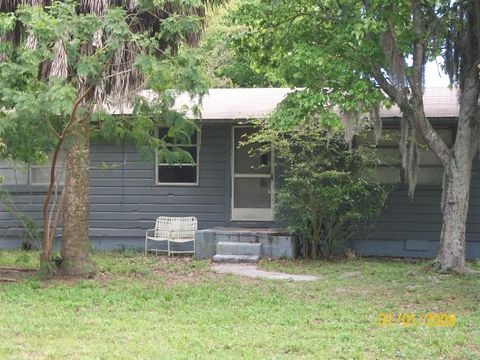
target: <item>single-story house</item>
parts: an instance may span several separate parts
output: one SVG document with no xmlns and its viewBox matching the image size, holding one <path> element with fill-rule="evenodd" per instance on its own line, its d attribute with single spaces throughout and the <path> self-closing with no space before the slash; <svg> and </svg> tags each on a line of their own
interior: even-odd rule
<svg viewBox="0 0 480 360">
<path fill-rule="evenodd" d="M 292 236 L 279 228 L 274 215 L 275 188 L 279 175 L 275 168 L 273 156 L 249 157 L 246 150 L 237 147 L 242 135 L 251 131 L 249 120 L 269 115 L 290 90 L 282 88 L 251 89 L 211 89 L 203 100 L 200 132 L 192 137 L 192 144 L 185 148 L 196 161 L 182 166 L 159 163 L 157 159 L 146 160 L 132 144 L 93 143 L 91 147 L 91 185 L 90 236 L 93 246 L 98 249 L 117 249 L 121 247 L 143 247 L 146 229 L 152 228 L 157 216 L 194 216 L 198 219 L 200 232 L 197 239 L 211 245 L 202 255 L 211 255 L 215 243 L 221 240 L 235 240 L 256 239 L 264 244 L 264 254 L 293 256 Z M 363 255 L 430 257 L 436 256 L 442 221 L 440 207 L 442 170 L 435 157 L 426 150 L 422 150 L 418 187 L 413 199 L 409 199 L 400 163 L 397 145 L 387 140 L 379 143 L 379 151 L 390 159 L 387 166 L 378 172 L 379 178 L 395 186 L 383 215 L 378 219 L 375 233 L 356 238 L 350 246 Z M 10 192 L 18 210 L 39 221 L 48 177 L 45 166 L 29 166 L 16 172 L 10 163 L 0 160 L 0 176 L 4 177 L 4 188 Z M 456 91 L 447 89 L 434 88 L 426 90 L 425 101 L 426 114 L 448 143 L 453 141 L 458 108 Z M 480 169 L 476 160 L 471 188 L 471 202 L 467 228 L 467 258 L 480 258 Z M 0 248 L 18 247 L 24 232 L 19 221 L 3 206 L 0 210 Z M 400 112 L 395 108 L 381 110 L 386 132 L 398 131 Z M 186 97 L 179 97 L 178 105 L 190 100 Z M 259 164 L 268 165 L 255 169 Z"/>
</svg>

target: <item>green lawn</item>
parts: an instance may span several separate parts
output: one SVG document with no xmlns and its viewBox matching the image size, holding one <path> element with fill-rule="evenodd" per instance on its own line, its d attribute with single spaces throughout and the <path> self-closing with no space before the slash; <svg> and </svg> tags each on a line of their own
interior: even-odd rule
<svg viewBox="0 0 480 360">
<path fill-rule="evenodd" d="M 411 264 L 396 261 L 360 260 L 334 263 L 302 261 L 263 261 L 260 266 L 266 269 L 320 275 L 318 282 L 300 283 L 242 278 L 231 275 L 217 275 L 210 270 L 208 262 L 183 258 L 171 259 L 126 252 L 120 253 L 98 253 L 94 255 L 99 267 L 99 275 L 93 280 L 76 280 L 68 279 L 44 281 L 26 278 L 17 283 L 0 284 L 0 359 L 7 359 L 195 359 L 289 359 L 293 358 L 330 359 L 382 358 L 433 359 L 480 359 L 480 279 L 475 277 L 433 274 L 425 271 L 423 263 Z M 378 326 L 379 313 L 414 313 L 418 316 L 431 312 L 455 314 L 458 320 L 454 327 L 407 327 L 399 325 Z M 32 267 L 37 266 L 38 253 L 12 252 L 0 252 L 0 265 Z"/>
</svg>

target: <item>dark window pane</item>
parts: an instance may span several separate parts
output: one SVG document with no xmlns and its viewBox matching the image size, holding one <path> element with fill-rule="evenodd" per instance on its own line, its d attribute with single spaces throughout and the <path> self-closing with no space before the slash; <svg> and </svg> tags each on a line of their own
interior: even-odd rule
<svg viewBox="0 0 480 360">
<path fill-rule="evenodd" d="M 50 167 L 44 166 L 40 167 L 36 166 L 31 168 L 31 178 L 32 184 L 49 184 L 50 180 Z M 56 169 L 56 181 L 60 184 L 65 184 L 65 169 L 59 165 Z"/>
<path fill-rule="evenodd" d="M 234 189 L 234 208 L 271 208 L 271 196 L 270 192 L 271 188 L 270 179 L 266 178 L 235 178 Z"/>
<path fill-rule="evenodd" d="M 370 179 L 377 181 L 384 184 L 401 184 L 401 171 L 400 167 L 388 166 L 378 166 L 380 167 L 365 170 L 363 173 L 364 176 L 367 180 Z"/>
<path fill-rule="evenodd" d="M 19 169 L 11 168 L 0 168 L 0 184 L 7 185 L 26 185 L 28 182 L 28 173 L 27 169 L 21 169 L 19 166 Z"/>
<path fill-rule="evenodd" d="M 175 144 L 173 143 L 178 143 L 178 141 L 173 141 L 175 140 L 167 136 L 169 128 L 159 128 L 158 133 L 159 139 L 165 138 L 164 140 L 168 143 Z M 197 131 L 194 131 L 190 138 L 190 144 L 194 144 L 193 145 L 197 144 Z"/>
<path fill-rule="evenodd" d="M 443 182 L 443 168 L 441 167 L 420 167 L 418 171 L 418 177 L 417 184 L 420 185 L 436 185 L 441 186 Z"/>
<path fill-rule="evenodd" d="M 271 172 L 271 153 L 265 154 L 260 154 L 255 150 L 259 147 L 254 144 L 239 146 L 240 143 L 247 141 L 249 136 L 253 134 L 254 129 L 250 128 L 242 128 L 234 128 L 234 142 L 235 147 L 234 151 L 235 165 L 235 173 L 240 174 L 267 174 Z"/>
<path fill-rule="evenodd" d="M 168 131 L 168 128 L 160 128 L 159 127 L 158 132 L 159 139 L 161 139 L 165 137 L 167 138 L 165 139 L 168 139 L 167 135 Z"/>
<path fill-rule="evenodd" d="M 185 151 L 191 155 L 193 159 L 193 163 L 196 164 L 197 162 L 197 158 L 198 148 L 195 146 L 167 146 L 167 148 L 171 151 L 172 151 L 176 149 L 181 149 L 184 151 Z M 179 162 L 180 163 L 184 163 L 188 164 L 190 163 L 188 158 L 185 159 Z"/>
<path fill-rule="evenodd" d="M 197 166 L 158 166 L 158 183 L 196 183 L 197 179 Z"/>
</svg>

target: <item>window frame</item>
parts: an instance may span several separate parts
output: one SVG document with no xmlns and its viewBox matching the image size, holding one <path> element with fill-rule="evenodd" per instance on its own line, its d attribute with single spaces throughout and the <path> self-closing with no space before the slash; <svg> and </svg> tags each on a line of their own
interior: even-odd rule
<svg viewBox="0 0 480 360">
<path fill-rule="evenodd" d="M 56 180 L 60 180 L 57 182 L 57 186 L 64 186 L 66 178 L 66 159 L 67 153 L 61 149 L 57 158 L 55 173 L 56 171 Z M 44 165 L 32 164 L 29 165 L 28 173 L 29 172 L 28 176 L 29 186 L 48 186 L 49 182 L 44 183 L 40 182 L 33 182 L 33 170 L 40 169 L 47 169 L 49 173 L 51 170 L 51 159 L 50 157 L 49 162 Z M 62 173 L 63 171 L 63 176 L 57 176 Z"/>
<path fill-rule="evenodd" d="M 18 183 L 14 184 L 10 183 L 1 183 L 1 187 L 2 186 L 8 189 L 43 189 L 49 186 L 49 182 L 34 182 L 33 177 L 33 171 L 37 169 L 48 169 L 49 172 L 51 168 L 51 161 L 44 165 L 25 164 L 25 173 L 26 183 Z M 57 186 L 62 187 L 65 185 L 65 175 L 60 177 L 61 181 L 56 184 Z M 11 169 L 16 171 L 16 167 L 10 167 L 0 166 L 0 170 L 7 170 Z M 58 161 L 56 170 L 57 174 L 60 168 Z M 66 172 L 66 169 L 63 170 Z"/>
<path fill-rule="evenodd" d="M 168 144 L 168 146 L 177 147 L 195 147 L 197 151 L 197 156 L 196 163 L 169 164 L 167 163 L 159 163 L 158 158 L 158 154 L 155 150 L 155 186 L 171 186 L 180 187 L 184 186 L 186 187 L 199 186 L 200 180 L 200 153 L 202 132 L 201 131 L 201 127 L 198 127 L 198 130 L 195 130 L 197 134 L 197 140 L 195 145 L 191 144 Z M 159 182 L 159 166 L 176 166 L 180 167 L 185 166 L 196 167 L 196 182 Z M 163 127 L 160 126 L 155 129 L 155 137 L 158 138 L 159 134 L 159 129 Z"/>
<path fill-rule="evenodd" d="M 397 169 L 398 167 L 400 178 L 399 182 L 390 183 L 380 182 L 384 184 L 397 187 L 404 187 L 408 186 L 408 184 L 405 171 L 402 167 L 400 158 L 400 164 L 396 165 L 381 165 L 380 167 L 388 168 L 388 167 Z M 451 134 L 451 140 L 453 144 L 456 136 L 456 127 L 453 125 L 441 124 L 443 125 L 435 126 L 435 130 L 448 130 Z M 421 183 L 417 182 L 417 188 L 437 189 L 442 187 L 442 183 L 435 184 L 431 183 Z M 419 164 L 419 172 L 426 169 L 438 169 L 440 168 L 444 170 L 442 164 L 436 165 L 429 164 L 427 165 L 423 165 Z M 391 130 L 400 131 L 400 126 L 389 125 L 391 126 L 384 126 L 382 130 Z M 383 146 L 379 148 L 377 144 L 377 149 L 386 149 L 397 148 L 398 151 L 398 146 Z"/>
<path fill-rule="evenodd" d="M 34 182 L 33 177 L 33 171 L 31 170 L 42 169 L 47 169 L 50 173 L 51 165 L 52 164 L 44 165 L 35 165 L 31 164 L 30 166 L 29 164 L 28 175 L 28 181 L 30 186 L 48 186 L 50 182 Z M 63 176 L 58 177 L 58 163 L 57 161 L 56 170 L 57 174 L 56 176 L 56 180 L 60 180 L 57 185 L 60 186 L 64 186 L 66 174 Z M 63 170 L 66 172 L 66 169 Z"/>
<path fill-rule="evenodd" d="M 30 165 L 26 163 L 25 172 L 25 181 L 24 183 L 16 181 L 15 183 L 10 183 L 0 182 L 0 186 L 8 188 L 16 187 L 25 187 L 30 186 Z M 3 177 L 2 172 L 3 170 L 8 171 L 12 171 L 14 175 L 15 178 L 17 178 L 16 172 L 20 170 L 18 170 L 16 165 L 12 166 L 6 166 L 0 165 L 0 177 Z M 19 161 L 12 161 L 12 165 L 14 163 L 19 163 Z M 9 160 L 2 159 L 2 161 L 7 161 Z"/>
</svg>

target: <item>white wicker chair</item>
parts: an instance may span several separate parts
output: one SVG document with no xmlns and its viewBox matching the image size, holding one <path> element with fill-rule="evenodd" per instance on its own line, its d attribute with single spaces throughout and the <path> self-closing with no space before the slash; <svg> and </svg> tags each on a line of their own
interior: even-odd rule
<svg viewBox="0 0 480 360">
<path fill-rule="evenodd" d="M 191 253 L 195 254 L 195 236 L 197 229 L 197 219 L 194 217 L 160 217 L 156 220 L 155 229 L 147 229 L 145 241 L 145 256 L 148 250 L 159 252 L 167 252 L 168 256 L 174 253 Z M 172 250 L 171 243 L 185 243 L 187 242 L 193 242 L 193 250 Z M 148 249 L 148 240 L 158 242 L 167 242 L 167 249 Z"/>
</svg>

